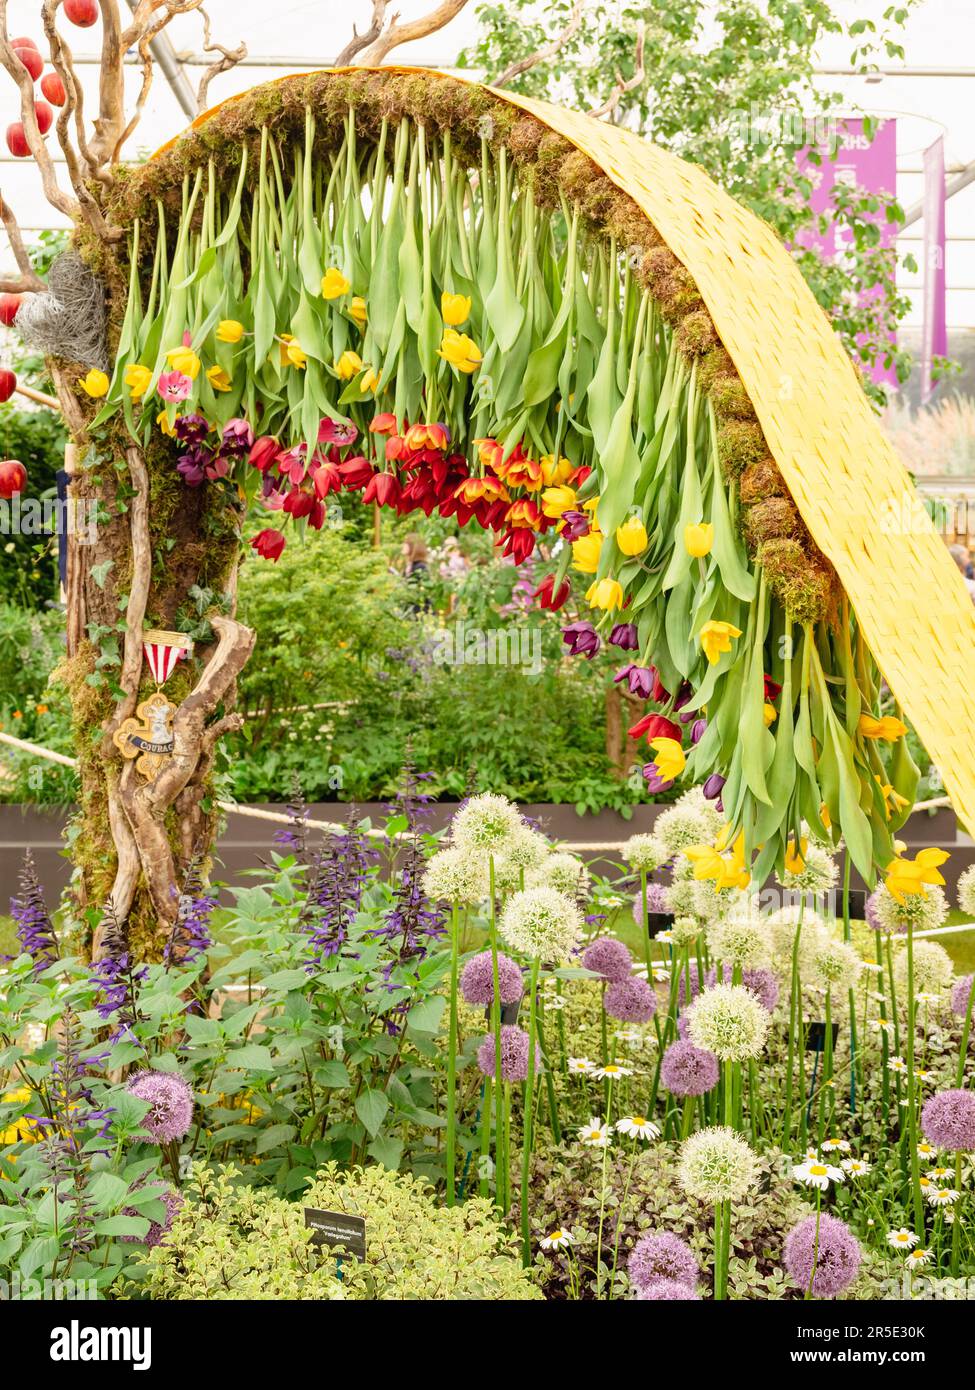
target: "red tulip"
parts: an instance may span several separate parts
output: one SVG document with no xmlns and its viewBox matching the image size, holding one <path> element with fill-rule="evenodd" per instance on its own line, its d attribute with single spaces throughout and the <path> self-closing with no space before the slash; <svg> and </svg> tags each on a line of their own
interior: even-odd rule
<svg viewBox="0 0 975 1390">
<path fill-rule="evenodd" d="M 90 27 L 97 21 L 99 13 L 96 0 L 64 0 L 64 13 L 68 20 L 79 27 Z"/>
<path fill-rule="evenodd" d="M 338 465 L 343 484 L 348 490 L 359 490 L 365 487 L 370 481 L 373 475 L 373 469 L 370 463 L 362 456 L 354 456 L 347 459 Z"/>
<path fill-rule="evenodd" d="M 56 72 L 49 72 L 41 80 L 41 92 L 53 106 L 62 107 L 66 101 L 66 92 L 61 78 Z"/>
<path fill-rule="evenodd" d="M 399 501 L 401 496 L 400 485 L 396 475 L 389 473 L 375 473 L 368 483 L 363 493 L 363 501 L 367 503 L 376 501 L 379 505 L 390 505 L 395 506 Z"/>
<path fill-rule="evenodd" d="M 531 555 L 535 547 L 535 535 L 531 530 L 519 527 L 510 529 L 503 536 L 502 555 L 512 557 L 516 564 L 521 564 Z"/>
<path fill-rule="evenodd" d="M 277 561 L 286 545 L 286 538 L 282 532 L 272 528 L 266 528 L 260 532 L 251 540 L 250 544 L 262 558 Z"/>
<path fill-rule="evenodd" d="M 35 102 L 35 115 L 40 133 L 44 135 L 50 130 L 54 117 L 53 109 L 47 102 L 40 100 Z"/>
<path fill-rule="evenodd" d="M 311 512 L 315 500 L 312 493 L 303 491 L 298 488 L 293 488 L 286 495 L 283 505 L 283 510 L 296 519 L 306 516 Z"/>
<path fill-rule="evenodd" d="M 4 403 L 10 399 L 16 389 L 17 383 L 17 378 L 14 372 L 8 369 L 0 368 L 0 403 Z"/>
<path fill-rule="evenodd" d="M 35 82 L 42 73 L 44 65 L 43 60 L 35 45 L 26 40 L 21 40 L 11 46 L 22 64 L 28 71 Z"/>
<path fill-rule="evenodd" d="M 0 295 L 0 323 L 8 327 L 13 326 L 18 311 L 22 301 L 22 295 L 5 293 Z"/>
<path fill-rule="evenodd" d="M 23 491 L 28 479 L 27 470 L 19 460 L 7 460 L 0 463 L 0 499 L 8 500 Z"/>
<path fill-rule="evenodd" d="M 248 458 L 249 463 L 263 473 L 267 471 L 277 459 L 281 451 L 278 440 L 270 436 L 262 436 L 256 439 L 249 453 Z"/>
<path fill-rule="evenodd" d="M 533 598 L 539 599 L 539 605 L 542 609 L 550 611 L 558 611 L 565 603 L 571 591 L 571 586 L 567 580 L 563 580 L 558 589 L 553 594 L 554 582 L 554 575 L 549 574 L 545 577 L 533 594 Z"/>
<path fill-rule="evenodd" d="M 27 139 L 24 126 L 21 122 L 14 122 L 7 127 L 6 136 L 6 142 L 10 151 L 15 157 L 22 158 L 28 157 L 31 153 Z"/>
<path fill-rule="evenodd" d="M 648 744 L 652 739 L 661 737 L 670 738 L 680 743 L 682 739 L 682 730 L 678 725 L 660 715 L 652 714 L 643 717 L 635 724 L 628 729 L 629 739 L 636 740 L 646 734 Z"/>
</svg>

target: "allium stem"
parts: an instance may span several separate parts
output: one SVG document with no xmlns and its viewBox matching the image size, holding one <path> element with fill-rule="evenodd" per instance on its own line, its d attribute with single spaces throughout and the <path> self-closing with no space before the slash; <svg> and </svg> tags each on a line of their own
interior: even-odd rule
<svg viewBox="0 0 975 1390">
<path fill-rule="evenodd" d="M 498 961 L 495 861 L 492 853 L 489 860 L 489 930 L 492 965 L 493 996 L 491 1014 L 495 1045 L 495 1169 L 496 1201 L 502 1213 L 506 1213 L 506 1173 L 505 1169 L 506 1151 L 503 1138 L 501 1108 L 502 1092 L 502 1051 L 500 987 Z"/>
<path fill-rule="evenodd" d="M 972 975 L 972 983 L 969 992 L 959 1050 L 959 1056 L 956 1077 L 956 1085 L 958 1089 L 962 1089 L 964 1082 L 964 1078 L 973 1012 L 973 1003 L 975 1003 L 975 971 Z"/>
<path fill-rule="evenodd" d="M 915 1040 L 916 1006 L 914 976 L 913 925 L 907 921 L 907 1028 L 906 1051 L 908 1106 L 908 1142 L 910 1149 L 910 1165 L 916 1233 L 919 1239 L 923 1239 L 924 1227 L 923 1200 L 920 1185 L 919 1157 L 917 1149 L 917 1125 L 915 1061 Z"/>
<path fill-rule="evenodd" d="M 799 951 L 804 905 L 804 896 L 800 900 L 798 919 L 792 945 L 790 998 L 786 1076 L 786 1087 L 781 1147 L 787 1150 L 791 1143 L 793 1087 L 793 1078 L 799 985 Z M 799 1009 L 799 1025 L 801 1029 L 801 1009 Z"/>
<path fill-rule="evenodd" d="M 813 1296 L 813 1287 L 817 1268 L 820 1240 L 821 1218 L 821 1201 L 822 1195 L 821 1190 L 817 1186 L 816 1195 L 816 1222 L 813 1255 L 809 1283 L 805 1295 L 805 1300 L 811 1300 Z"/>
<path fill-rule="evenodd" d="M 481 1117 L 481 1145 L 480 1149 L 481 1173 L 479 1184 L 479 1196 L 488 1197 L 487 1161 L 490 1153 L 491 1118 L 492 1100 L 492 1081 L 486 1077 L 483 1087 Z M 497 1185 L 497 1171 L 495 1177 Z M 497 1115 L 495 1119 L 497 1126 Z"/>
<path fill-rule="evenodd" d="M 523 1250 L 522 1255 L 524 1268 L 529 1268 L 532 1262 L 531 1239 L 529 1211 L 529 1189 L 534 1117 L 537 991 L 540 963 L 538 957 L 533 957 L 531 965 L 529 991 L 529 1015 L 527 1073 L 524 1094 L 520 1207 Z"/>
<path fill-rule="evenodd" d="M 645 868 L 641 868 L 640 873 L 642 913 L 644 918 L 643 929 L 644 946 L 648 981 L 652 983 L 652 959 L 651 938 L 649 928 L 649 907 L 647 899 L 647 872 Z"/>
<path fill-rule="evenodd" d="M 889 1126 L 890 1079 L 889 1062 L 890 1049 L 887 1028 L 883 1026 L 881 1030 L 882 1078 L 882 1092 L 885 1133 Z M 874 931 L 876 960 L 881 969 L 878 979 L 880 994 L 879 1006 L 881 1022 L 887 1023 L 887 1007 L 885 982 L 883 970 L 883 947 L 879 930 Z"/>
<path fill-rule="evenodd" d="M 446 1171 L 447 1186 L 446 1191 L 446 1201 L 448 1208 L 455 1204 L 456 1158 L 456 1071 L 458 1012 L 458 978 L 459 922 L 458 906 L 456 902 L 452 905 L 451 922 L 451 949 L 449 1046 L 447 1062 Z"/>
</svg>

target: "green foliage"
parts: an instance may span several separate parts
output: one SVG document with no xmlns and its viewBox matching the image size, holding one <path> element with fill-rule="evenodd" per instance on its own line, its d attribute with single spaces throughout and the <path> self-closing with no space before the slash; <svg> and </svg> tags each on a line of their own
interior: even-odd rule
<svg viewBox="0 0 975 1390">
<path fill-rule="evenodd" d="M 58 416 L 47 410 L 25 410 L 8 403 L 0 406 L 0 455 L 5 459 L 19 459 L 28 471 L 28 485 L 21 499 L 22 505 L 29 499 L 54 499 L 56 495 L 56 473 L 63 465 L 66 434 Z M 9 532 L 0 535 L 0 599 L 14 599 L 25 607 L 40 607 L 58 598 L 57 537 Z M 0 503 L 0 515 L 10 516 L 10 504 Z"/>
<path fill-rule="evenodd" d="M 63 615 L 58 611 L 26 609 L 16 603 L 0 601 L 0 728 L 13 735 L 70 754 L 72 750 L 69 719 L 63 690 L 47 688 L 50 673 L 63 654 Z M 73 795 L 74 775 L 70 769 L 36 760 L 4 746 L 0 748 L 0 800 L 64 802 Z"/>
<path fill-rule="evenodd" d="M 512 1242 L 498 1224 L 489 1201 L 476 1198 L 452 1209 L 438 1206 L 422 1181 L 378 1167 L 342 1173 L 332 1163 L 321 1170 L 298 1205 L 245 1185 L 246 1175 L 225 1169 L 215 1173 L 197 1164 L 190 1185 L 192 1197 L 180 1212 L 165 1243 L 150 1253 L 142 1295 L 166 1300 L 279 1299 L 322 1300 L 536 1300 L 542 1297 L 515 1255 Z M 302 1205 L 363 1216 L 366 1223 L 366 1260 L 343 1257 L 340 1269 L 334 1253 L 311 1245 L 311 1231 L 304 1226 Z"/>
</svg>

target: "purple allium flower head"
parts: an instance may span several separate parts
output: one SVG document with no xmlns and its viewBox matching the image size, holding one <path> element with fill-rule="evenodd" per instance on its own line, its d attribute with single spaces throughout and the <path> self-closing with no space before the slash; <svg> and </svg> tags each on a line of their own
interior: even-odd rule
<svg viewBox="0 0 975 1390">
<path fill-rule="evenodd" d="M 656 882 L 648 882 L 646 892 L 646 913 L 650 915 L 661 914 L 668 914 L 670 909 L 666 894 L 666 886 Z M 634 916 L 638 925 L 642 928 L 646 926 L 646 919 L 639 893 L 634 898 L 633 908 Z"/>
<path fill-rule="evenodd" d="M 149 1104 L 150 1108 L 142 1121 L 143 1126 L 157 1143 L 163 1144 L 182 1139 L 190 1128 L 193 1110 L 193 1095 L 188 1083 L 177 1073 L 146 1070 L 130 1076 L 126 1089 Z"/>
<path fill-rule="evenodd" d="M 727 780 L 719 774 L 715 773 L 708 777 L 703 785 L 702 790 L 703 796 L 709 800 L 713 800 L 719 797 Z"/>
<path fill-rule="evenodd" d="M 971 1152 L 975 1149 L 975 1091 L 952 1089 L 935 1094 L 924 1104 L 921 1115 L 922 1130 L 929 1142 L 945 1150 Z"/>
<path fill-rule="evenodd" d="M 560 528 L 562 537 L 569 543 L 587 536 L 591 529 L 590 517 L 584 512 L 570 509 L 562 513 L 560 520 Z"/>
<path fill-rule="evenodd" d="M 700 718 L 695 720 L 691 728 L 691 741 L 694 745 L 698 744 L 706 731 L 707 727 L 707 719 Z"/>
<path fill-rule="evenodd" d="M 627 979 L 631 973 L 632 959 L 630 952 L 624 943 L 608 936 L 597 939 L 587 946 L 582 956 L 582 966 L 603 977 L 606 981 L 615 982 Z"/>
<path fill-rule="evenodd" d="M 700 1294 L 690 1285 L 674 1280 L 658 1278 L 637 1289 L 637 1299 L 651 1301 L 701 1301 Z"/>
<path fill-rule="evenodd" d="M 494 1002 L 492 955 L 489 949 L 472 957 L 465 965 L 461 975 L 460 986 L 464 998 L 467 1004 L 489 1006 Z M 523 996 L 524 984 L 522 973 L 517 963 L 499 950 L 497 957 L 500 999 L 503 1004 L 516 1003 Z"/>
<path fill-rule="evenodd" d="M 608 641 L 622 650 L 638 650 L 638 634 L 636 624 L 629 622 L 615 624 L 611 630 Z"/>
<path fill-rule="evenodd" d="M 848 1287 L 856 1277 L 861 1259 L 860 1246 L 846 1223 L 823 1211 L 819 1218 L 819 1234 L 817 1243 L 817 1216 L 813 1214 L 801 1221 L 788 1233 L 783 1248 L 783 1262 L 788 1273 L 801 1290 L 808 1289 L 812 1278 L 812 1294 L 819 1299 L 833 1297 Z"/>
<path fill-rule="evenodd" d="M 636 1243 L 629 1257 L 628 1272 L 632 1283 L 638 1288 L 643 1288 L 657 1280 L 673 1281 L 695 1290 L 700 1268 L 691 1250 L 685 1242 L 671 1232 L 643 1235 Z"/>
<path fill-rule="evenodd" d="M 516 1025 L 501 1025 L 501 1062 L 502 1080 L 516 1082 L 526 1080 L 528 1072 L 529 1040 L 528 1034 Z M 493 1033 L 486 1036 L 478 1050 L 477 1057 L 478 1066 L 483 1075 L 492 1079 L 495 1075 L 495 1037 Z M 541 1072 L 542 1056 L 540 1048 L 536 1042 L 535 1063 L 535 1075 Z"/>
<path fill-rule="evenodd" d="M 167 1210 L 162 1223 L 150 1219 L 148 1234 L 141 1238 L 133 1235 L 125 1235 L 120 1237 L 121 1242 L 143 1244 L 150 1248 L 157 1247 L 171 1228 L 175 1217 L 183 1205 L 184 1199 L 182 1194 L 169 1187 L 158 1193 Z M 135 1207 L 124 1208 L 122 1215 L 136 1217 L 144 1214 Z"/>
<path fill-rule="evenodd" d="M 601 641 L 594 628 L 589 622 L 581 621 L 567 626 L 562 632 L 562 639 L 569 649 L 571 655 L 582 655 L 590 661 L 600 651 Z"/>
<path fill-rule="evenodd" d="M 629 693 L 644 700 L 649 699 L 653 688 L 653 668 L 641 667 L 631 663 L 619 671 L 614 678 L 614 683 L 627 682 Z"/>
<path fill-rule="evenodd" d="M 720 1073 L 718 1060 L 712 1053 L 695 1045 L 690 1039 L 680 1038 L 667 1048 L 661 1061 L 661 1081 L 664 1087 L 674 1095 L 683 1097 L 701 1095 L 710 1091 L 718 1084 Z"/>
<path fill-rule="evenodd" d="M 953 986 L 951 993 L 951 1009 L 957 1015 L 964 1018 L 968 1010 L 968 1006 L 974 975 L 969 974 L 958 979 Z"/>
<path fill-rule="evenodd" d="M 677 1019 L 677 1031 L 679 1039 L 684 1040 L 688 1039 L 689 1027 L 689 1018 L 687 1010 L 679 1012 Z"/>
<path fill-rule="evenodd" d="M 611 983 L 606 990 L 604 998 L 605 1011 L 607 1015 L 624 1023 L 643 1023 L 649 1021 L 655 1012 L 657 1003 L 655 992 L 648 982 L 638 977 L 634 976 Z"/>
<path fill-rule="evenodd" d="M 772 969 L 764 967 L 743 970 L 741 982 L 743 986 L 751 991 L 768 1012 L 773 1012 L 778 1001 L 780 989 L 779 979 Z M 706 988 L 712 988 L 717 982 L 717 969 L 713 966 L 707 973 L 705 980 Z M 733 970 L 730 964 L 725 962 L 722 970 L 724 983 L 733 983 Z"/>
<path fill-rule="evenodd" d="M 877 907 L 879 899 L 879 890 L 875 890 L 866 897 L 865 908 L 865 919 L 868 925 L 875 931 L 884 931 L 884 927 L 877 913 Z"/>
</svg>

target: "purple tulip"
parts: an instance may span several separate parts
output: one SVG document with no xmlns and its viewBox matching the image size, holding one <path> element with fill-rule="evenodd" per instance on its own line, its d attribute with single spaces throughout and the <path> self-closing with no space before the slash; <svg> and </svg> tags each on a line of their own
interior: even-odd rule
<svg viewBox="0 0 975 1390">
<path fill-rule="evenodd" d="M 569 649 L 570 655 L 582 655 L 590 661 L 600 651 L 601 641 L 592 625 L 587 622 L 577 622 L 563 629 L 562 639 Z"/>
<path fill-rule="evenodd" d="M 698 718 L 693 724 L 691 730 L 691 740 L 692 744 L 697 744 L 703 736 L 707 728 L 707 721 L 703 718 Z"/>
<path fill-rule="evenodd" d="M 623 650 L 636 650 L 638 646 L 638 637 L 636 623 L 617 623 L 612 629 L 609 638 L 609 642 Z"/>
<path fill-rule="evenodd" d="M 713 800 L 719 797 L 722 790 L 727 780 L 719 774 L 715 773 L 710 776 L 704 784 L 702 789 L 704 797 L 709 800 Z"/>
<path fill-rule="evenodd" d="M 588 535 L 591 529 L 590 519 L 586 513 L 570 509 L 562 513 L 561 520 L 561 534 L 566 541 L 571 543 Z"/>
<path fill-rule="evenodd" d="M 648 792 L 652 794 L 663 792 L 670 789 L 674 784 L 673 779 L 668 780 L 661 778 L 655 763 L 651 762 L 644 765 L 642 773 L 647 785 Z"/>
<path fill-rule="evenodd" d="M 642 699 L 649 699 L 653 686 L 653 671 L 648 668 L 643 668 L 631 663 L 619 671 L 613 679 L 616 684 L 626 679 L 630 693 Z"/>
</svg>

